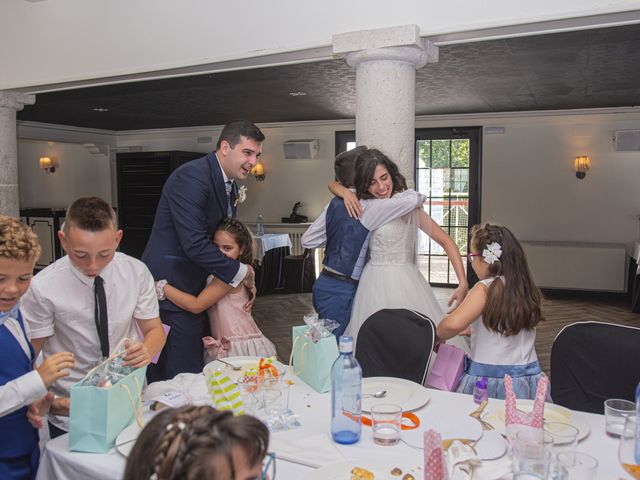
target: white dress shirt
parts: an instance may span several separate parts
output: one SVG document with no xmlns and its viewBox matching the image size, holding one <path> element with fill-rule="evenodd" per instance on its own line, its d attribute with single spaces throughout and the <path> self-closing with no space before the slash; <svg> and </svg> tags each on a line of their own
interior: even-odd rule
<svg viewBox="0 0 640 480">
<path fill-rule="evenodd" d="M 359 201 L 363 209 L 363 214 L 359 220 L 367 230 L 372 231 L 392 220 L 408 213 L 417 208 L 421 208 L 427 196 L 410 189 L 398 193 L 387 199 L 360 199 Z M 328 203 L 321 214 L 305 232 L 301 239 L 302 248 L 316 248 L 326 245 L 326 212 L 329 205 Z"/>
<path fill-rule="evenodd" d="M 230 284 L 233 287 L 237 287 L 240 283 L 245 277 L 247 273 L 248 269 L 247 265 L 240 262 L 238 271 L 233 279 Z M 219 164 L 222 174 L 224 183 L 228 182 L 229 180 L 216 154 L 215 157 Z"/>
<path fill-rule="evenodd" d="M 72 385 L 83 379 L 86 374 L 103 360 L 94 315 L 94 279 L 85 275 L 73 265 L 68 256 L 64 256 L 34 276 L 30 288 L 21 301 L 22 316 L 30 326 L 32 339 L 47 338 L 43 348 L 44 358 L 56 352 L 69 351 L 75 354 L 75 365 L 70 375 L 57 381 L 50 389 L 58 396 L 68 396 Z M 152 275 L 144 263 L 117 251 L 112 261 L 99 274 L 103 278 L 107 304 L 110 354 L 122 339 L 140 340 L 134 320 L 150 320 L 159 316 L 158 302 Z M 68 417 L 50 417 L 51 423 L 67 431 Z"/>
</svg>

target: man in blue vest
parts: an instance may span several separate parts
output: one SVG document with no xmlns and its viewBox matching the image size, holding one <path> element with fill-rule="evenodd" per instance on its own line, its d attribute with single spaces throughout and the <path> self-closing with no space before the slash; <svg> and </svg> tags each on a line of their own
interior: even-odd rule
<svg viewBox="0 0 640 480">
<path fill-rule="evenodd" d="M 339 323 L 339 327 L 332 332 L 338 337 L 343 334 L 349 322 L 354 298 L 360 276 L 366 262 L 370 233 L 390 221 L 421 207 L 427 197 L 412 189 L 397 193 L 388 199 L 359 200 L 362 211 L 360 218 L 353 218 L 347 210 L 344 200 L 335 196 L 322 213 L 303 235 L 301 240 L 303 248 L 316 248 L 325 245 L 324 268 L 313 287 L 313 305 L 320 318 L 333 320 Z M 348 189 L 353 189 L 356 161 L 361 154 L 369 149 L 364 146 L 360 146 L 336 156 L 334 164 L 336 181 Z"/>
</svg>

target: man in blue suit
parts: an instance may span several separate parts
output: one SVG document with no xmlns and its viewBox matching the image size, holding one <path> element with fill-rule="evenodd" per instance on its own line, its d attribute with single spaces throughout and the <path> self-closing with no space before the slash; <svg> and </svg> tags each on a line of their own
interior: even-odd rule
<svg viewBox="0 0 640 480">
<path fill-rule="evenodd" d="M 229 289 L 238 285 L 248 273 L 248 266 L 227 257 L 212 243 L 212 237 L 219 223 L 227 216 L 235 217 L 238 188 L 234 180 L 244 180 L 256 164 L 262 150 L 262 142 L 265 137 L 258 127 L 245 119 L 228 123 L 223 129 L 218 140 L 216 151 L 184 164 L 172 173 L 164 185 L 160 201 L 157 208 L 152 232 L 142 257 L 156 280 L 165 279 L 176 288 L 197 296 L 205 286 L 206 279 L 210 273 L 229 285 Z M 202 338 L 205 333 L 206 313 L 193 314 L 181 309 L 168 300 L 161 300 L 160 305 L 160 315 L 163 323 L 171 327 L 166 344 L 156 365 L 150 365 L 147 374 L 149 382 L 173 378 L 176 374 L 185 372 L 198 373 L 203 370 L 203 349 Z"/>
</svg>

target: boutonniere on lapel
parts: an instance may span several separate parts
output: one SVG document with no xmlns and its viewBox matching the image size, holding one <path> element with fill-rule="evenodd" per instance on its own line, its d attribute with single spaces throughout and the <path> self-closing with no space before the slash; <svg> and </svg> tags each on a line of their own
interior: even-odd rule
<svg viewBox="0 0 640 480">
<path fill-rule="evenodd" d="M 239 187 L 234 205 L 234 207 L 237 207 L 238 203 L 243 203 L 246 199 L 246 195 L 247 189 L 245 185 Z"/>
</svg>

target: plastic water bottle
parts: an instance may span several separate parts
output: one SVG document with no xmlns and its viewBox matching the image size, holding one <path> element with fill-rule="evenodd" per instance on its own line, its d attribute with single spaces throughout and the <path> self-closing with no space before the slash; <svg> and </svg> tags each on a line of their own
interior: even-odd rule
<svg viewBox="0 0 640 480">
<path fill-rule="evenodd" d="M 339 340 L 339 347 L 340 355 L 334 363 L 331 370 L 332 398 L 331 434 L 334 441 L 341 444 L 353 444 L 360 439 L 362 429 L 361 416 L 362 369 L 353 355 L 353 339 L 349 336 L 341 336 Z"/>
<path fill-rule="evenodd" d="M 259 214 L 257 218 L 256 225 L 256 232 L 257 236 L 263 236 L 264 234 L 264 223 L 262 214 Z"/>
</svg>

